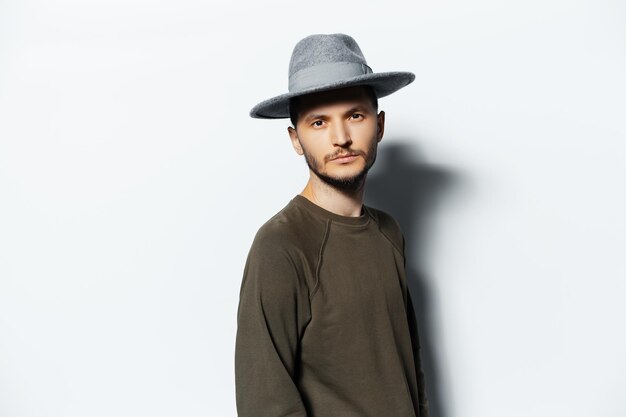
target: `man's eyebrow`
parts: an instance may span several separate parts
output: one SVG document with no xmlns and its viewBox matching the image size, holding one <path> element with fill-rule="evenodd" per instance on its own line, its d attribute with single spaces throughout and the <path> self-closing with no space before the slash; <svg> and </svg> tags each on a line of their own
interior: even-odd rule
<svg viewBox="0 0 626 417">
<path fill-rule="evenodd" d="M 316 119 L 326 119 L 326 115 L 322 114 L 309 114 L 303 119 L 306 121 L 308 121 Z"/>
<path fill-rule="evenodd" d="M 345 112 L 343 115 L 348 116 L 353 113 L 358 112 L 368 112 L 367 106 L 363 105 L 357 105 L 353 107 L 352 107 Z M 313 113 L 308 115 L 303 120 L 308 121 L 316 119 L 320 119 L 324 120 L 328 118 L 325 114 L 317 113 Z"/>
<path fill-rule="evenodd" d="M 366 106 L 362 105 L 358 105 L 351 108 L 345 112 L 345 115 L 349 115 L 356 112 L 366 112 L 368 111 Z"/>
</svg>

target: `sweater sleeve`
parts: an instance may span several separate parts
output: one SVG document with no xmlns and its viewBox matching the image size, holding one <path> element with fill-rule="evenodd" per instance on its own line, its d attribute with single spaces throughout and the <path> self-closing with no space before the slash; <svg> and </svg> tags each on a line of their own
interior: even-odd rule
<svg viewBox="0 0 626 417">
<path fill-rule="evenodd" d="M 409 327 L 413 351 L 418 390 L 419 404 L 419 417 L 428 417 L 429 413 L 428 400 L 426 393 L 426 386 L 421 357 L 421 349 L 419 340 L 418 327 L 410 294 L 407 290 L 407 310 Z"/>
<path fill-rule="evenodd" d="M 421 354 L 421 346 L 418 329 L 418 325 L 412 300 L 409 290 L 407 289 L 407 317 L 413 353 L 413 354 L 418 392 L 419 408 L 419 417 L 429 417 L 429 407 L 426 389 L 425 375 L 423 369 Z M 406 242 L 403 235 L 402 238 L 402 251 L 404 259 L 404 265 L 406 269 Z"/>
<path fill-rule="evenodd" d="M 306 410 L 295 382 L 297 375 L 297 358 L 301 336 L 310 318 L 310 307 L 307 287 L 293 259 L 285 249 L 270 240 L 256 237 L 249 254 L 241 286 L 237 323 L 237 330 L 235 355 L 236 396 L 238 417 L 306 417 Z"/>
</svg>

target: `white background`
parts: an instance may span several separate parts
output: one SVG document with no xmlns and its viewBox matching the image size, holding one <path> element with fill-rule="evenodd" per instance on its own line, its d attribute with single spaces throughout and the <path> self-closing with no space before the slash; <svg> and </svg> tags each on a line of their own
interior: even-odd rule
<svg viewBox="0 0 626 417">
<path fill-rule="evenodd" d="M 373 175 L 393 175 L 392 152 L 417 176 L 387 184 L 397 197 L 413 191 L 421 227 L 399 199 L 388 202 L 390 212 L 401 211 L 413 267 L 420 270 L 412 288 L 421 288 L 420 323 L 427 352 L 433 417 L 626 416 L 626 335 L 625 191 L 626 163 L 626 4 L 622 1 L 521 1 L 235 2 L 119 0 L 0 0 L 0 417 L 67 416 L 235 416 L 233 355 L 239 285 L 246 254 L 257 228 L 305 186 L 306 166 L 288 145 L 287 122 L 249 119 L 247 112 L 257 102 L 286 91 L 288 58 L 295 43 L 307 34 L 342 32 L 355 36 L 374 71 L 413 70 L 416 82 L 379 103 L 387 115 L 387 128 Z"/>
</svg>

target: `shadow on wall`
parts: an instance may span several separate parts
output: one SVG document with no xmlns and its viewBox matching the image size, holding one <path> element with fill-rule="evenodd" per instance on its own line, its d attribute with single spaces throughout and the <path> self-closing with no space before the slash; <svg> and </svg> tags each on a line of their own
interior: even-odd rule
<svg viewBox="0 0 626 417">
<path fill-rule="evenodd" d="M 441 168 L 428 165 L 415 156 L 415 149 L 402 143 L 387 143 L 379 148 L 376 164 L 368 176 L 365 197 L 365 204 L 389 212 L 400 223 L 405 237 L 408 285 L 413 300 L 419 326 L 422 359 L 427 386 L 430 417 L 450 417 L 445 405 L 450 399 L 446 398 L 440 377 L 439 364 L 443 359 L 439 353 L 443 349 L 437 349 L 437 331 L 443 324 L 438 321 L 437 311 L 433 308 L 429 285 L 433 278 L 428 279 L 424 273 L 424 249 L 428 244 L 428 221 L 434 212 L 442 196 L 452 188 L 456 179 L 452 173 Z"/>
</svg>

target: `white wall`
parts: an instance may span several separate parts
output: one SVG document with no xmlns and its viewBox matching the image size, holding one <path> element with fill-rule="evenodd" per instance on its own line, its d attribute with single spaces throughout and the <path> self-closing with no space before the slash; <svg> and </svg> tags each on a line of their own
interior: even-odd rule
<svg viewBox="0 0 626 417">
<path fill-rule="evenodd" d="M 288 144 L 285 122 L 248 119 L 247 111 L 260 100 L 285 92 L 288 59 L 295 42 L 311 33 L 344 32 L 356 37 L 374 71 L 407 70 L 417 73 L 416 82 L 380 103 L 387 114 L 387 128 L 367 198 L 398 215 L 409 237 L 413 291 L 419 291 L 422 337 L 426 339 L 433 417 L 626 416 L 625 262 L 626 88 L 626 5 L 620 1 L 584 1 L 300 2 L 237 2 L 117 0 L 0 1 L 0 416 L 235 416 L 233 355 L 239 285 L 246 253 L 256 229 L 303 187 L 307 169 Z"/>
</svg>

